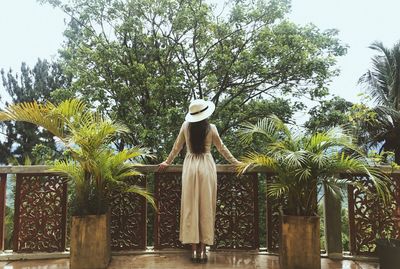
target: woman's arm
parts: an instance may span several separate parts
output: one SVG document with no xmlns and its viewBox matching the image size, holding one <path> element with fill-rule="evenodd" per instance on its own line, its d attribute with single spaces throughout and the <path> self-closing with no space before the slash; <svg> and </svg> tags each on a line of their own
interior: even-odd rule
<svg viewBox="0 0 400 269">
<path fill-rule="evenodd" d="M 163 172 L 173 161 L 182 148 L 185 143 L 185 136 L 184 134 L 185 122 L 184 122 L 181 127 L 180 131 L 176 140 L 173 146 L 171 151 L 168 156 L 166 160 L 160 164 L 159 165 L 158 172 Z"/>
<path fill-rule="evenodd" d="M 235 164 L 239 164 L 242 162 L 240 162 L 235 158 L 224 144 L 220 137 L 217 128 L 216 129 L 215 125 L 212 125 L 213 130 L 212 131 L 213 139 L 213 143 L 216 147 L 217 149 L 229 163 Z"/>
<path fill-rule="evenodd" d="M 176 140 L 170 153 L 165 162 L 165 163 L 169 164 L 168 165 L 172 163 L 175 158 L 179 153 L 183 147 L 183 146 L 185 143 L 185 137 L 184 132 L 185 126 L 185 122 L 184 122 L 181 127 L 180 131 Z"/>
</svg>

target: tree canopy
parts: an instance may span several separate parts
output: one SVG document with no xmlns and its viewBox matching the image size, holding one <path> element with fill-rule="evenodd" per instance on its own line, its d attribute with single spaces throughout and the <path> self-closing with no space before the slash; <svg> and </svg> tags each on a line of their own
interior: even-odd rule
<svg viewBox="0 0 400 269">
<path fill-rule="evenodd" d="M 255 122 L 258 118 L 274 113 L 287 120 L 302 105 L 290 98 L 306 95 L 312 99 L 327 95 L 327 84 L 336 73 L 335 58 L 345 53 L 346 49 L 337 38 L 337 30 L 322 31 L 313 25 L 299 26 L 289 21 L 285 16 L 290 10 L 290 1 L 282 0 L 260 1 L 231 1 L 215 6 L 200 0 L 179 1 L 175 0 L 126 0 L 79 0 L 69 1 L 49 0 L 44 1 L 62 9 L 71 18 L 64 33 L 66 41 L 61 51 L 61 61 L 68 75 L 74 76 L 71 88 L 76 95 L 84 98 L 112 118 L 126 123 L 132 131 L 130 135 L 120 140 L 119 149 L 128 144 L 143 145 L 151 148 L 160 161 L 171 146 L 190 101 L 195 98 L 204 98 L 214 101 L 218 108 L 213 116 L 221 133 L 229 142 L 236 139 L 229 130 L 236 130 L 243 121 Z"/>
<path fill-rule="evenodd" d="M 338 96 L 334 96 L 332 99 L 322 100 L 319 105 L 310 109 L 308 113 L 310 116 L 309 120 L 306 121 L 304 125 L 310 133 L 317 132 L 325 131 L 335 126 L 344 125 L 348 125 L 349 112 L 354 104 Z"/>
<path fill-rule="evenodd" d="M 0 71 L 4 88 L 11 98 L 12 103 L 27 102 L 35 100 L 41 102 L 53 100 L 52 94 L 59 89 L 64 89 L 69 87 L 71 82 L 71 77 L 65 75 L 60 64 L 55 62 L 51 63 L 46 60 L 39 59 L 32 69 L 24 63 L 21 64 L 20 73 L 16 73 L 11 70 L 7 72 L 2 69 Z M 53 152 L 56 148 L 54 140 L 52 135 L 46 131 L 30 123 L 22 122 L 8 122 L 1 123 L 4 134 L 4 139 L 0 144 L 0 163 L 4 164 L 9 163 L 9 159 L 16 158 L 19 163 L 23 163 L 25 158 L 29 158 L 35 163 L 42 163 L 44 160 L 39 152 L 45 150 L 49 157 L 54 157 Z"/>
</svg>

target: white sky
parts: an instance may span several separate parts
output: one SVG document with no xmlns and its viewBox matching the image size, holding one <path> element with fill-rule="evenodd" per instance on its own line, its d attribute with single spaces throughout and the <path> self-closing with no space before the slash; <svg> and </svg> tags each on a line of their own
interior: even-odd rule
<svg viewBox="0 0 400 269">
<path fill-rule="evenodd" d="M 361 101 L 357 96 L 361 91 L 357 83 L 358 78 L 369 68 L 372 51 L 366 47 L 375 40 L 383 41 L 384 45 L 389 47 L 400 40 L 400 31 L 398 19 L 398 12 L 400 8 L 400 0 L 292 0 L 292 11 L 288 18 L 299 24 L 313 23 L 321 29 L 335 28 L 340 31 L 339 37 L 342 41 L 350 46 L 347 55 L 338 59 L 338 66 L 341 70 L 340 76 L 334 79 L 330 87 L 332 93 L 353 101 Z M 7 70 L 11 67 L 14 71 L 19 71 L 20 66 L 23 61 L 32 67 L 38 58 L 52 59 L 56 56 L 63 40 L 62 32 L 64 28 L 64 13 L 47 5 L 40 5 L 34 0 L 0 0 L 0 68 Z M 3 85 L 0 85 L 1 104 L 5 101 Z"/>
</svg>

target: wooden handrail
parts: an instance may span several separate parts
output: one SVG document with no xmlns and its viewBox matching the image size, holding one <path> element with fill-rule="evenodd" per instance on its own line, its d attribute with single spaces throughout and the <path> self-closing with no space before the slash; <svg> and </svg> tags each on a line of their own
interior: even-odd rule
<svg viewBox="0 0 400 269">
<path fill-rule="evenodd" d="M 20 174 L 43 173 L 49 173 L 48 169 L 52 166 L 46 165 L 22 165 L 20 166 L 0 166 L 0 174 Z M 217 172 L 222 173 L 236 173 L 235 165 L 227 164 L 217 164 Z M 137 165 L 136 167 L 139 172 L 144 173 L 153 173 L 158 171 L 158 165 Z M 383 172 L 390 174 L 400 174 L 400 169 L 394 169 L 390 166 L 378 166 L 381 170 Z M 256 167 L 248 170 L 248 172 L 264 173 L 272 173 L 273 170 L 262 167 Z M 170 165 L 164 172 L 182 172 L 182 165 Z M 342 173 L 347 174 L 354 174 L 347 171 L 341 171 L 343 172 L 338 172 L 338 174 Z M 361 174 L 359 173 L 353 173 L 356 174 Z"/>
<path fill-rule="evenodd" d="M 48 173 L 51 166 L 47 165 L 23 165 L 19 166 L 0 166 L 0 174 L 22 174 L 43 173 Z M 158 165 L 137 165 L 136 167 L 139 172 L 144 173 L 153 173 L 158 171 Z M 217 165 L 217 172 L 230 172 L 234 173 L 236 170 L 234 165 Z M 182 172 L 182 165 L 170 165 L 164 172 Z M 269 172 L 269 170 L 264 168 L 259 168 L 255 169 L 251 169 L 251 172 Z"/>
</svg>

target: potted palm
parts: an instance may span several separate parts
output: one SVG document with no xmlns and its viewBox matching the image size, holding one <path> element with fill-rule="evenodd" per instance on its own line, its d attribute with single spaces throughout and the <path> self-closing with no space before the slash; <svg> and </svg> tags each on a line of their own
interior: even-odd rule
<svg viewBox="0 0 400 269">
<path fill-rule="evenodd" d="M 282 269 L 321 269 L 320 252 L 319 218 L 317 214 L 317 197 L 319 188 L 324 185 L 326 190 L 330 191 L 336 195 L 340 196 L 341 185 L 348 183 L 362 187 L 361 182 L 352 182 L 348 180 L 334 177 L 343 172 L 367 173 L 373 181 L 379 194 L 383 197 L 388 195 L 387 178 L 379 170 L 368 165 L 366 156 L 352 142 L 351 137 L 337 128 L 324 132 L 306 135 L 296 133 L 274 115 L 261 120 L 256 124 L 245 124 L 241 131 L 242 142 L 249 143 L 257 137 L 259 152 L 250 152 L 241 159 L 243 163 L 239 168 L 240 172 L 244 172 L 255 166 L 267 167 L 277 174 L 277 181 L 267 185 L 267 195 L 281 198 L 285 201 L 282 206 L 280 253 L 280 264 Z"/>
<path fill-rule="evenodd" d="M 63 174 L 67 176 L 74 190 L 70 248 L 70 265 L 72 269 L 95 268 L 106 268 L 110 260 L 110 230 L 107 195 L 109 189 L 118 188 L 122 191 L 134 192 L 145 197 L 154 206 L 153 198 L 147 191 L 135 186 L 130 186 L 124 183 L 124 179 L 140 174 L 135 169 L 135 159 L 143 154 L 143 150 L 136 148 L 123 150 L 118 152 L 110 146 L 118 135 L 128 132 L 128 128 L 123 124 L 104 118 L 99 114 L 90 110 L 85 103 L 77 99 L 71 99 L 62 102 L 56 106 L 49 102 L 44 103 L 32 102 L 11 105 L 0 112 L 0 121 L 12 120 L 29 122 L 47 129 L 61 142 L 68 158 L 56 161 L 49 171 Z"/>
</svg>

